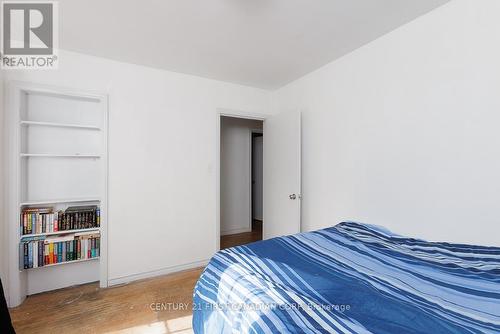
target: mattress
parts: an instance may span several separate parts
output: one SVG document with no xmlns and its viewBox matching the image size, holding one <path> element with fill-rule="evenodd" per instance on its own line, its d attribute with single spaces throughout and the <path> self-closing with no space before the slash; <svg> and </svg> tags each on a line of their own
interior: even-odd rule
<svg viewBox="0 0 500 334">
<path fill-rule="evenodd" d="M 198 333 L 500 333 L 500 248 L 424 241 L 397 235 L 381 227 L 351 222 L 345 222 L 333 227 L 317 231 L 276 238 L 220 251 L 211 260 L 195 286 L 193 301 L 193 330 Z"/>
</svg>

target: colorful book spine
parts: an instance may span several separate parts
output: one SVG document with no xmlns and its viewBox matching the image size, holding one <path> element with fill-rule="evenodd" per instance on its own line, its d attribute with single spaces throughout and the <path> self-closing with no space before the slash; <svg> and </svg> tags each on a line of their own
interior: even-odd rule
<svg viewBox="0 0 500 334">
<path fill-rule="evenodd" d="M 100 236 L 99 232 L 82 232 L 58 236 L 32 236 L 23 238 L 20 245 L 20 268 L 25 269 L 36 268 L 54 264 L 94 258 L 99 257 L 100 253 Z"/>
<path fill-rule="evenodd" d="M 64 211 L 60 210 L 55 212 L 53 207 L 33 208 L 28 208 L 22 211 L 20 219 L 20 229 L 22 235 L 42 234 L 81 229 L 97 228 L 101 226 L 100 208 L 97 206 L 84 206 L 80 207 L 70 207 Z"/>
</svg>

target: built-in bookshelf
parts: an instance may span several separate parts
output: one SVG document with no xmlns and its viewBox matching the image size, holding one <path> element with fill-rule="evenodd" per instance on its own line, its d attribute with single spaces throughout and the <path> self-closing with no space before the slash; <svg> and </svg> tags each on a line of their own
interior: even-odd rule
<svg viewBox="0 0 500 334">
<path fill-rule="evenodd" d="M 18 305 L 27 295 L 87 282 L 99 281 L 101 287 L 107 286 L 107 244 L 106 240 L 107 222 L 107 95 L 16 82 L 10 85 L 7 117 L 9 145 L 8 225 L 9 229 L 9 306 Z"/>
<path fill-rule="evenodd" d="M 65 209 L 56 210 L 54 206 L 40 207 L 24 207 L 21 212 L 20 223 L 21 240 L 20 245 L 20 269 L 34 269 L 51 266 L 71 263 L 98 258 L 100 253 L 100 208 L 98 203 L 93 205 L 80 206 L 70 206 Z"/>
</svg>

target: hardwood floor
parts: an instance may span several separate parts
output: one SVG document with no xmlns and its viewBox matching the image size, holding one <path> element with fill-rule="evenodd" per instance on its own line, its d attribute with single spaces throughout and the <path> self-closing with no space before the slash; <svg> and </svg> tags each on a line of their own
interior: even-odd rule
<svg viewBox="0 0 500 334">
<path fill-rule="evenodd" d="M 192 317 L 192 294 L 194 286 L 201 273 L 202 268 L 156 278 L 134 282 L 126 285 L 104 289 L 99 289 L 97 283 L 83 285 L 31 296 L 20 306 L 11 310 L 12 320 L 17 333 L 108 333 L 119 334 L 132 333 L 163 334 L 167 333 L 178 334 L 192 333 L 191 325 Z"/>
<path fill-rule="evenodd" d="M 136 334 L 181 334 L 192 333 L 191 323 L 192 319 L 192 294 L 194 286 L 202 271 L 202 268 L 169 275 L 135 282 L 125 285 L 100 290 L 97 283 L 83 285 L 30 296 L 26 300 L 21 306 L 10 310 L 14 327 L 18 334 L 29 333 L 62 333 L 66 334 L 77 333 Z M 221 249 L 257 241 L 262 239 L 262 222 L 255 221 L 251 232 L 225 236 L 221 237 Z"/>
<path fill-rule="evenodd" d="M 262 240 L 262 221 L 255 220 L 252 225 L 252 231 L 250 232 L 242 233 L 238 234 L 221 236 L 221 240 L 220 243 L 221 249 L 229 248 L 232 247 Z"/>
</svg>

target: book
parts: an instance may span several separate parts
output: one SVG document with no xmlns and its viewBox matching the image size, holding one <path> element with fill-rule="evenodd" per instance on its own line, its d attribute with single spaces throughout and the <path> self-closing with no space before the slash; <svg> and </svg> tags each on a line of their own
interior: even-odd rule
<svg viewBox="0 0 500 334">
<path fill-rule="evenodd" d="M 23 268 L 26 269 L 27 269 L 29 264 L 29 256 L 28 247 L 28 243 L 23 243 L 23 257 L 24 255 Z"/>
<path fill-rule="evenodd" d="M 83 231 L 81 232 L 61 235 L 39 236 L 28 236 L 22 239 L 20 245 L 20 269 L 26 269 L 37 268 L 49 265 L 80 260 L 96 258 L 100 256 L 100 233 L 95 231 Z"/>
<path fill-rule="evenodd" d="M 52 212 L 52 208 L 48 207 L 41 207 L 39 208 L 27 208 L 22 211 L 21 218 L 21 230 L 23 235 L 37 233 L 41 233 L 44 215 L 50 215 Z"/>
<path fill-rule="evenodd" d="M 27 208 L 22 211 L 20 221 L 20 225 L 21 235 L 26 236 L 37 234 L 53 233 L 63 231 L 68 231 L 78 229 L 83 229 L 96 228 L 100 227 L 101 222 L 100 215 L 100 209 L 96 204 L 89 206 L 72 206 L 63 211 L 63 210 L 54 211 L 53 207 Z"/>
</svg>

